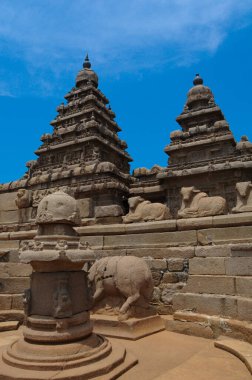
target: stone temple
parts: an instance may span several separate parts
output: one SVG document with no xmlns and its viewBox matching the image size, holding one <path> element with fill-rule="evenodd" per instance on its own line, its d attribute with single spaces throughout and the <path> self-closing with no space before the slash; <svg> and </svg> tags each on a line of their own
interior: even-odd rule
<svg viewBox="0 0 252 380">
<path fill-rule="evenodd" d="M 136 257 L 144 260 L 151 272 L 153 284 L 153 292 L 143 316 L 139 311 L 143 309 L 137 295 L 120 292 L 130 313 L 122 317 L 118 299 L 112 301 L 109 293 L 94 308 L 94 324 L 106 335 L 103 323 L 130 329 L 141 329 L 135 320 L 159 322 L 161 317 L 166 330 L 216 340 L 216 346 L 222 346 L 242 359 L 252 373 L 251 347 L 252 339 L 252 144 L 245 135 L 236 143 L 229 125 L 219 106 L 215 102 L 212 90 L 205 85 L 200 75 L 196 74 L 181 114 L 175 118 L 180 127 L 170 134 L 170 143 L 163 149 L 168 156 L 167 167 L 157 165 L 153 156 L 153 168 L 137 168 L 131 175 L 129 166 L 132 159 L 127 151 L 127 143 L 118 136 L 120 130 L 108 100 L 98 87 L 98 78 L 87 56 L 76 78 L 75 85 L 65 96 L 66 101 L 57 107 L 57 115 L 51 123 L 53 132 L 41 136 L 41 144 L 36 151 L 37 159 L 26 163 L 27 170 L 22 178 L 0 185 L 0 330 L 13 329 L 24 321 L 23 302 L 23 293 L 30 285 L 31 265 L 20 261 L 24 247 L 32 247 L 40 232 L 38 211 L 42 200 L 54 193 L 66 193 L 75 199 L 80 218 L 79 223 L 75 230 L 80 240 L 79 244 L 92 252 L 93 261 L 99 259 L 104 267 L 100 273 L 99 265 L 94 275 L 99 296 L 102 292 L 99 280 L 106 284 L 114 275 L 113 263 L 121 257 Z M 62 236 L 62 227 L 56 227 L 53 236 Z M 82 264 L 87 263 L 85 270 L 91 269 L 88 260 L 83 260 Z M 115 255 L 116 259 L 110 265 L 108 260 Z M 108 305 L 116 312 L 107 312 Z M 128 318 L 136 322 L 119 321 Z M 115 323 L 115 315 L 119 314 L 119 320 Z"/>
</svg>

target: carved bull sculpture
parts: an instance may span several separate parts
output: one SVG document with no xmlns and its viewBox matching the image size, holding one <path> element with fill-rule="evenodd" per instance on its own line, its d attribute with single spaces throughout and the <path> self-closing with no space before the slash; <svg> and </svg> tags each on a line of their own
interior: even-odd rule
<svg viewBox="0 0 252 380">
<path fill-rule="evenodd" d="M 198 190 L 193 186 L 191 187 L 181 187 L 182 203 L 181 207 L 178 213 L 178 218 L 185 218 L 200 217 L 216 215 L 224 214 L 226 209 L 226 200 L 220 196 L 216 196 L 210 197 L 205 193 Z"/>
<path fill-rule="evenodd" d="M 114 256 L 100 259 L 93 264 L 89 271 L 89 275 L 88 277 L 90 281 L 95 283 L 95 292 L 93 298 L 94 305 L 104 297 L 109 296 L 115 297 L 118 296 L 122 298 L 122 304 L 119 310 L 119 319 L 126 319 L 128 316 L 127 312 L 128 312 L 131 305 L 136 304 L 140 297 L 147 303 L 151 300 L 153 291 L 153 284 L 151 272 L 144 259 L 139 258 L 132 256 Z"/>
<path fill-rule="evenodd" d="M 159 203 L 152 203 L 141 198 L 143 197 L 138 196 L 132 197 L 128 199 L 129 209 L 129 213 L 123 217 L 123 223 L 143 222 L 152 221 L 165 220 L 171 218 L 170 210 L 166 205 Z"/>
<path fill-rule="evenodd" d="M 236 183 L 237 201 L 236 207 L 232 208 L 232 212 L 236 213 L 245 212 L 251 212 L 252 210 L 252 185 L 251 181 L 246 181 L 248 182 L 240 182 Z"/>
</svg>

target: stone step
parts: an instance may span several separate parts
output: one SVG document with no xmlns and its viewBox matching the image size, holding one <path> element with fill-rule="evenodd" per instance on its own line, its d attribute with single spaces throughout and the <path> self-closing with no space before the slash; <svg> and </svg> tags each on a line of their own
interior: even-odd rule
<svg viewBox="0 0 252 380">
<path fill-rule="evenodd" d="M 16 321 L 23 322 L 24 317 L 24 313 L 23 310 L 17 310 L 11 309 L 13 310 L 1 310 L 0 313 L 0 322 Z"/>
<path fill-rule="evenodd" d="M 201 275 L 200 275 L 190 275 L 187 284 L 182 290 L 183 293 L 200 293 L 227 295 L 236 295 L 244 297 L 252 297 L 252 277 L 240 276 Z"/>
<path fill-rule="evenodd" d="M 215 347 L 219 348 L 231 353 L 240 359 L 247 367 L 251 374 L 252 374 L 252 345 L 246 342 L 239 341 L 231 338 L 221 337 L 219 337 L 219 339 L 215 341 Z"/>
<path fill-rule="evenodd" d="M 225 318 L 218 316 L 210 316 L 206 314 L 201 314 L 195 313 L 188 311 L 178 311 L 168 318 L 162 316 L 165 320 L 167 330 L 178 332 L 181 332 L 188 335 L 196 335 L 204 337 L 208 337 L 205 333 L 210 334 L 207 331 L 206 327 L 209 327 L 212 331 L 214 339 L 221 335 L 224 335 L 236 339 L 245 341 L 252 344 L 252 323 L 235 319 Z"/>
<path fill-rule="evenodd" d="M 252 272 L 252 257 L 193 257 L 189 262 L 189 274 L 194 275 L 217 275 L 240 276 L 250 276 Z"/>
<path fill-rule="evenodd" d="M 211 315 L 216 315 L 224 317 L 228 317 L 240 320 L 252 321 L 252 299 L 245 297 L 224 295 L 208 294 L 184 293 L 176 293 L 173 298 L 173 309 L 176 311 L 183 310 L 192 311 L 196 313 L 199 313 Z"/>
<path fill-rule="evenodd" d="M 20 322 L 18 321 L 8 321 L 4 322 L 0 322 L 0 332 L 13 330 L 17 330 L 20 324 Z"/>
</svg>

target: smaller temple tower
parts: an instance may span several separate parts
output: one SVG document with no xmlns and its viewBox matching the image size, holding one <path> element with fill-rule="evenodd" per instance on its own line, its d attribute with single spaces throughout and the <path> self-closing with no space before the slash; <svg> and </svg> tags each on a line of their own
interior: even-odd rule
<svg viewBox="0 0 252 380">
<path fill-rule="evenodd" d="M 176 119 L 181 128 L 170 133 L 171 142 L 166 146 L 164 151 L 169 156 L 167 168 L 156 165 L 150 170 L 143 168 L 136 169 L 133 174 L 138 179 L 131 187 L 131 194 L 143 196 L 148 199 L 167 203 L 172 213 L 176 217 L 181 204 L 180 189 L 187 186 L 194 186 L 210 195 L 220 195 L 226 199 L 229 213 L 236 204 L 236 192 L 235 187 L 237 182 L 250 181 L 252 176 L 252 145 L 248 140 L 246 136 L 242 136 L 241 141 L 237 143 L 220 108 L 215 102 L 214 96 L 210 88 L 204 85 L 202 78 L 197 73 L 193 83 L 193 87 L 189 90 L 183 111 Z"/>
<path fill-rule="evenodd" d="M 183 129 L 174 131 L 170 134 L 171 142 L 165 149 L 165 153 L 169 154 L 169 169 L 173 170 L 190 168 L 220 162 L 224 162 L 233 156 L 235 151 L 235 143 L 233 135 L 229 128 L 229 125 L 225 119 L 220 107 L 216 105 L 213 94 L 209 87 L 205 86 L 201 77 L 197 73 L 193 82 L 194 86 L 189 91 L 187 95 L 187 100 L 182 113 L 178 116 L 176 120 Z"/>
</svg>

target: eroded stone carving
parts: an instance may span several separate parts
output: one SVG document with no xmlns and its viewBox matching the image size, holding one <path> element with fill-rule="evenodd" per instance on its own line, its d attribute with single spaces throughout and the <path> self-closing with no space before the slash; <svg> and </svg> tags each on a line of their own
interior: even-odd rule
<svg viewBox="0 0 252 380">
<path fill-rule="evenodd" d="M 152 221 L 165 220 L 171 218 L 170 210 L 166 205 L 159 203 L 152 203 L 141 198 L 143 197 L 138 196 L 132 197 L 128 199 L 129 209 L 129 213 L 123 217 L 123 223 L 143 222 Z"/>
<path fill-rule="evenodd" d="M 247 181 L 245 182 L 240 182 L 236 183 L 237 202 L 235 207 L 232 210 L 233 213 L 248 212 L 252 211 L 252 185 L 251 181 Z"/>
<path fill-rule="evenodd" d="M 56 288 L 55 292 L 53 296 L 54 300 L 54 317 L 57 318 L 64 318 L 71 317 L 73 313 L 72 310 L 72 305 L 71 298 L 69 292 L 68 278 L 66 274 L 63 277 L 59 279 Z"/>
<path fill-rule="evenodd" d="M 29 190 L 25 189 L 19 189 L 17 193 L 17 198 L 16 196 L 15 202 L 19 210 L 20 209 L 26 208 L 30 207 L 31 203 L 31 193 Z"/>
<path fill-rule="evenodd" d="M 149 267 L 143 259 L 132 256 L 115 256 L 100 259 L 93 264 L 89 271 L 89 280 L 95 284 L 95 292 L 93 298 L 96 311 L 101 307 L 101 311 L 99 312 L 106 314 L 108 309 L 104 304 L 96 305 L 99 301 L 105 297 L 117 297 L 117 304 L 112 303 L 112 307 L 114 314 L 118 314 L 120 319 L 126 319 L 134 313 L 132 306 L 137 304 L 141 309 L 143 314 L 147 315 L 149 307 L 148 302 L 151 300 L 153 291 L 153 285 L 152 276 Z"/>
<path fill-rule="evenodd" d="M 197 189 L 193 186 L 189 187 L 181 187 L 182 203 L 181 207 L 178 213 L 178 218 L 185 218 L 200 217 L 216 215 L 224 214 L 226 209 L 226 201 L 223 197 L 217 196 L 210 197 L 205 193 Z"/>
<path fill-rule="evenodd" d="M 68 196 L 68 198 L 63 191 L 59 191 L 47 196 L 43 200 L 39 205 L 37 214 L 36 223 L 58 222 L 59 223 L 63 221 L 72 224 L 80 224 L 80 218 L 79 211 L 75 202 L 72 197 Z"/>
</svg>

